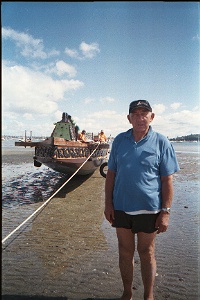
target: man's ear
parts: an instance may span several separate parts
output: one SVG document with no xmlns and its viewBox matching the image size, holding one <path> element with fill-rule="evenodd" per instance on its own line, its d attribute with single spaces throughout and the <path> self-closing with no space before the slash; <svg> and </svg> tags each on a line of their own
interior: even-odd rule
<svg viewBox="0 0 200 300">
<path fill-rule="evenodd" d="M 130 115 L 127 115 L 127 120 L 128 118 L 129 123 L 131 123 L 130 119 Z"/>
<path fill-rule="evenodd" d="M 151 115 L 151 120 L 152 122 L 155 116 L 155 114 L 153 112 Z"/>
</svg>

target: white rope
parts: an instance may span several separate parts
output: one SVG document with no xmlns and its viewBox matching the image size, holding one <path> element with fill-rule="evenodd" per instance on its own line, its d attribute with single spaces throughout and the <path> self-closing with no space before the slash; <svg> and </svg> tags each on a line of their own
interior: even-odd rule
<svg viewBox="0 0 200 300">
<path fill-rule="evenodd" d="M 69 182 L 83 166 L 93 154 L 96 150 L 98 148 L 99 144 L 97 146 L 89 156 L 83 163 L 72 175 L 56 192 L 39 207 L 36 211 L 32 214 L 16 228 L 2 240 L 2 244 L 3 243 L 18 230 L 29 220 L 40 210 L 46 205 L 47 205 L 52 198 Z"/>
</svg>

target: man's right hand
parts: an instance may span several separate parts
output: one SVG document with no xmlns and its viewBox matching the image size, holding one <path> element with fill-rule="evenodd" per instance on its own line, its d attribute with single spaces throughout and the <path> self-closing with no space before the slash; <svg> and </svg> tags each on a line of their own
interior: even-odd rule
<svg viewBox="0 0 200 300">
<path fill-rule="evenodd" d="M 111 224 L 112 225 L 113 224 L 114 216 L 114 208 L 112 207 L 106 207 L 104 213 L 104 214 L 106 218 Z"/>
</svg>

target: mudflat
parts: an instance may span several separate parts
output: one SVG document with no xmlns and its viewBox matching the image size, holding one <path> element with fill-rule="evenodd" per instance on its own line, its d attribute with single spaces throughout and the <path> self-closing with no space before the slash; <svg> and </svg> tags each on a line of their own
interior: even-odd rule
<svg viewBox="0 0 200 300">
<path fill-rule="evenodd" d="M 72 299 L 81 300 L 92 299 L 111 300 L 120 298 L 122 291 L 122 284 L 118 264 L 118 252 L 115 231 L 104 218 L 104 188 L 105 180 L 97 170 L 92 176 L 75 176 L 43 209 L 24 226 L 4 243 L 2 247 L 2 299 L 20 300 L 25 299 Z M 179 153 L 178 158 L 181 169 L 174 177 L 174 187 L 175 191 L 170 220 L 170 225 L 167 232 L 157 236 L 156 245 L 157 273 L 154 292 L 156 300 L 170 299 L 175 300 L 196 300 L 200 298 L 198 287 L 199 234 L 198 230 L 199 226 L 198 207 L 199 196 L 198 173 L 198 156 L 194 154 L 183 154 Z M 43 204 L 41 202 L 28 205 L 19 206 L 17 214 L 14 214 L 12 208 L 3 215 L 2 222 L 5 229 L 13 228 L 13 221 L 17 225 L 28 210 L 30 214 Z M 140 261 L 136 251 L 133 288 L 134 292 L 133 299 L 138 300 L 143 299 L 143 287 L 140 272 Z M 21 154 L 14 154 L 10 162 L 11 156 L 4 159 L 7 163 L 15 163 Z M 33 156 L 30 150 L 29 157 Z"/>
</svg>

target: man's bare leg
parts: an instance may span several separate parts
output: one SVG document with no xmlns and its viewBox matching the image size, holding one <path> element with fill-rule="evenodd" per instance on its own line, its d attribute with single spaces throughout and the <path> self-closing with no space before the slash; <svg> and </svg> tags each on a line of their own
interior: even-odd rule
<svg viewBox="0 0 200 300">
<path fill-rule="evenodd" d="M 153 290 L 156 273 L 156 269 L 155 248 L 155 242 L 156 232 L 152 233 L 145 233 L 141 232 L 137 234 L 138 240 L 138 245 L 137 247 L 140 258 L 141 264 L 141 271 L 144 288 L 144 300 L 153 300 L 154 298 L 153 294 Z"/>
<path fill-rule="evenodd" d="M 134 235 L 131 231 L 130 229 L 118 228 L 116 228 L 117 235 L 118 239 L 119 255 L 119 266 L 121 274 L 124 290 L 122 297 L 119 299 L 124 300 L 131 300 L 132 298 L 132 292 L 133 276 L 134 260 L 133 260 L 135 248 L 135 240 Z"/>
</svg>

